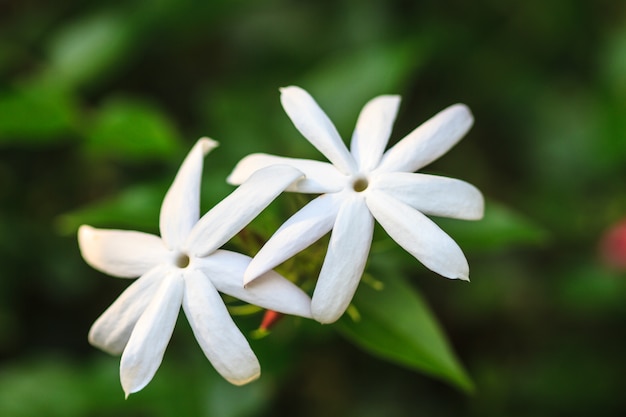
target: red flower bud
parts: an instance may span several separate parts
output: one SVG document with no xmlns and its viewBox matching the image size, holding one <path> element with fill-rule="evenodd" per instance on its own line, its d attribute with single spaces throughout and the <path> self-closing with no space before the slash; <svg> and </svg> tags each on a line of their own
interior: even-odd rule
<svg viewBox="0 0 626 417">
<path fill-rule="evenodd" d="M 283 316 L 283 314 L 275 311 L 269 310 L 268 309 L 265 313 L 260 326 L 260 330 L 268 331 L 266 330 L 268 330 L 276 324 Z"/>
</svg>

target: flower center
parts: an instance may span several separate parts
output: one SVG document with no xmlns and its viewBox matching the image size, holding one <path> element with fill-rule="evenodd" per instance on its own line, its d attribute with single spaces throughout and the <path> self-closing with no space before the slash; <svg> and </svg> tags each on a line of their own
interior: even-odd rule
<svg viewBox="0 0 626 417">
<path fill-rule="evenodd" d="M 179 268 L 185 268 L 189 265 L 190 261 L 190 260 L 189 256 L 183 253 L 179 253 L 175 256 L 174 260 L 174 264 Z"/>
<path fill-rule="evenodd" d="M 357 177 L 353 182 L 352 184 L 353 190 L 357 192 L 361 192 L 366 190 L 369 184 L 367 178 L 363 177 Z"/>
</svg>

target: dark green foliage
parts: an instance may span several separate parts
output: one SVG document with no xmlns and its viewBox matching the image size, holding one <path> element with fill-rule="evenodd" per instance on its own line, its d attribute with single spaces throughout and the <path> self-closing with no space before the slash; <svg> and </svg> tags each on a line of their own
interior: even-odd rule
<svg viewBox="0 0 626 417">
<path fill-rule="evenodd" d="M 0 4 L 0 415 L 5 416 L 303 416 L 443 416 L 508 417 L 625 415 L 626 403 L 622 394 L 626 274 L 603 265 L 596 249 L 605 230 L 626 216 L 626 2 L 615 0 L 590 2 L 408 1 L 195 1 L 191 0 L 56 2 L 6 0 Z M 206 159 L 202 196 L 204 212 L 234 189 L 223 181 L 239 158 L 256 151 L 319 159 L 313 147 L 295 130 L 280 107 L 278 87 L 299 84 L 316 97 L 347 141 L 364 102 L 378 94 L 401 94 L 402 104 L 391 142 L 396 141 L 438 111 L 458 101 L 470 105 L 476 124 L 463 141 L 424 171 L 462 179 L 475 185 L 488 197 L 484 221 L 433 219 L 463 247 L 470 264 L 471 284 L 450 281 L 429 272 L 377 229 L 368 268 L 349 315 L 329 327 L 288 316 L 263 339 L 252 338 L 262 314 L 236 317 L 259 356 L 264 371 L 260 380 L 240 389 L 222 381 L 201 354 L 182 318 L 154 382 L 124 402 L 117 372 L 118 358 L 109 358 L 86 343 L 89 326 L 129 283 L 95 272 L 81 260 L 74 233 L 80 224 L 158 232 L 158 208 L 182 158 L 197 138 L 208 135 L 221 143 Z M 304 203 L 303 198 L 284 194 L 234 245 L 262 236 Z M 305 272 L 281 271 L 311 288 L 314 265 L 304 258 Z"/>
</svg>

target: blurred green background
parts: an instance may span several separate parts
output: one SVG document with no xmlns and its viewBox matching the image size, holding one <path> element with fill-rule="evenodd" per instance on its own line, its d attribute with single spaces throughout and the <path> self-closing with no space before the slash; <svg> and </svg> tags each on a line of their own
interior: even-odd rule
<svg viewBox="0 0 626 417">
<path fill-rule="evenodd" d="M 0 6 L 0 413 L 4 417 L 31 416 L 235 416 L 626 416 L 623 380 L 626 369 L 626 273 L 603 264 L 597 245 L 606 230 L 626 215 L 626 3 L 620 0 L 578 1 L 393 1 L 227 1 L 155 0 L 151 1 L 3 0 Z M 280 106 L 278 87 L 293 84 L 306 88 L 325 109 L 344 137 L 349 137 L 359 111 L 368 99 L 387 92 L 404 97 L 391 141 L 396 141 L 436 112 L 457 101 L 468 104 L 477 123 L 464 140 L 425 171 L 466 180 L 481 189 L 488 200 L 485 220 L 473 223 L 436 220 L 464 249 L 471 267 L 472 284 L 444 280 L 396 249 L 372 256 L 371 273 L 405 273 L 434 311 L 476 387 L 474 394 L 363 352 L 332 327 L 290 317 L 278 323 L 271 336 L 251 341 L 264 369 L 261 380 L 239 389 L 219 379 L 194 342 L 182 317 L 159 372 L 147 388 L 124 401 L 118 374 L 118 360 L 87 345 L 88 327 L 129 283 L 94 271 L 81 260 L 74 235 L 79 223 L 156 232 L 159 204 L 183 157 L 198 137 L 208 135 L 222 144 L 206 158 L 203 188 L 203 210 L 210 208 L 233 189 L 223 181 L 238 160 L 253 151 L 319 159 L 312 146 L 296 132 Z M 239 319 L 249 335 L 262 319 L 257 315 Z M 263 227 L 271 231 L 280 218 L 269 213 Z M 377 233 L 375 246 L 390 243 L 383 233 Z"/>
</svg>

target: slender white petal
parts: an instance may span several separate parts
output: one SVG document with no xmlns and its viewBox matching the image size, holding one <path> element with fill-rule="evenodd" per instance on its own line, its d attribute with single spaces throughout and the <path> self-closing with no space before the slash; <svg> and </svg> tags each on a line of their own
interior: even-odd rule
<svg viewBox="0 0 626 417">
<path fill-rule="evenodd" d="M 207 138 L 202 138 L 195 145 L 185 159 L 180 168 L 173 183 L 166 194 L 160 212 L 160 227 L 161 235 L 168 248 L 175 249 L 181 245 L 199 218 L 200 202 L 200 187 L 204 155 L 217 146 L 217 142 Z"/>
<path fill-rule="evenodd" d="M 219 373 L 228 381 L 237 385 L 242 385 L 256 379 L 260 374 L 260 364 L 244 336 L 234 323 L 227 310 L 222 299 L 208 277 L 198 270 L 191 268 L 185 272 L 185 289 L 183 301 L 183 308 L 195 336 L 205 355 Z"/>
<path fill-rule="evenodd" d="M 304 177 L 290 185 L 286 190 L 295 192 L 306 193 L 314 193 L 318 194 L 330 192 L 336 192 L 341 190 L 343 185 L 346 181 L 346 176 L 340 172 L 330 163 L 312 160 L 289 158 L 258 153 L 246 156 L 237 164 L 233 171 L 227 179 L 228 183 L 237 185 L 242 183 L 248 179 L 251 174 L 264 167 L 275 165 L 288 165 L 294 167 L 303 173 Z"/>
<path fill-rule="evenodd" d="M 286 113 L 287 113 L 294 125 L 307 140 L 312 144 L 338 168 L 342 173 L 347 174 L 355 172 L 356 166 L 354 159 L 347 149 L 332 122 L 311 96 L 304 90 L 295 86 L 281 88 L 281 102 Z"/>
<path fill-rule="evenodd" d="M 220 247 L 229 240 L 252 220 L 276 198 L 281 192 L 302 175 L 301 171 L 286 165 L 276 165 L 267 167 L 255 172 L 252 176 L 201 218 L 191 232 L 185 245 L 192 255 L 199 257 L 207 255 Z"/>
<path fill-rule="evenodd" d="M 458 142 L 467 132 L 473 124 L 473 117 L 468 107 L 462 104 L 456 104 L 445 109 L 421 125 L 400 141 L 383 155 L 381 163 L 377 169 L 386 172 L 414 172 L 427 165 L 444 154 Z"/>
<path fill-rule="evenodd" d="M 232 296 L 245 302 L 282 313 L 311 318 L 310 300 L 309 296 L 293 283 L 274 271 L 270 271 L 264 274 L 245 287 L 242 286 L 243 275 L 251 260 L 248 256 L 225 250 L 219 250 L 204 258 L 198 258 L 194 260 L 194 267 L 198 268 L 208 277 L 219 292 Z"/>
<path fill-rule="evenodd" d="M 83 224 L 78 231 L 78 242 L 81 253 L 86 262 L 94 268 L 113 276 L 128 278 L 135 278 L 142 275 L 158 264 L 168 252 L 160 238 L 154 235 L 140 232 L 106 229 L 97 229 Z"/>
<path fill-rule="evenodd" d="M 367 205 L 376 219 L 392 238 L 401 246 L 431 270 L 447 278 L 458 278 L 464 280 L 469 280 L 469 267 L 465 257 L 457 244 L 433 222 L 420 212 L 379 190 L 373 190 L 366 195 Z"/>
<path fill-rule="evenodd" d="M 132 283 L 94 323 L 89 332 L 88 339 L 91 344 L 113 355 L 121 354 L 125 347 L 138 320 L 152 299 L 158 287 L 157 283 L 165 276 L 166 270 L 162 267 L 156 267 L 145 274 Z"/>
<path fill-rule="evenodd" d="M 437 216 L 469 220 L 477 220 L 483 217 L 484 211 L 484 199 L 480 191 L 469 183 L 456 179 L 418 173 L 391 172 L 374 175 L 370 185 L 373 189 L 380 189 L 403 203 L 407 204 L 425 214 Z"/>
<path fill-rule="evenodd" d="M 325 194 L 311 201 L 285 222 L 264 245 L 250 263 L 244 275 L 244 284 L 248 285 L 251 281 L 270 270 L 309 246 L 331 230 L 339 207 L 340 200 L 333 195 Z"/>
<path fill-rule="evenodd" d="M 182 301 L 184 287 L 181 270 L 170 270 L 162 281 L 153 298 L 135 326 L 121 358 L 120 371 L 121 382 L 126 396 L 140 390 L 148 384 L 153 377 L 161 363 L 165 350 L 170 339 L 176 322 Z"/>
<path fill-rule="evenodd" d="M 365 172 L 369 171 L 376 167 L 380 161 L 388 142 L 397 113 L 400 102 L 400 96 L 380 96 L 373 99 L 366 104 L 360 113 L 351 142 L 351 151 L 358 164 L 360 171 Z"/>
<path fill-rule="evenodd" d="M 346 199 L 339 210 L 329 243 L 328 250 L 313 294 L 311 307 L 314 319 L 322 323 L 331 323 L 335 321 L 344 313 L 353 297 L 364 270 L 371 244 L 374 225 L 373 218 L 368 209 L 363 198 L 359 197 Z"/>
</svg>

